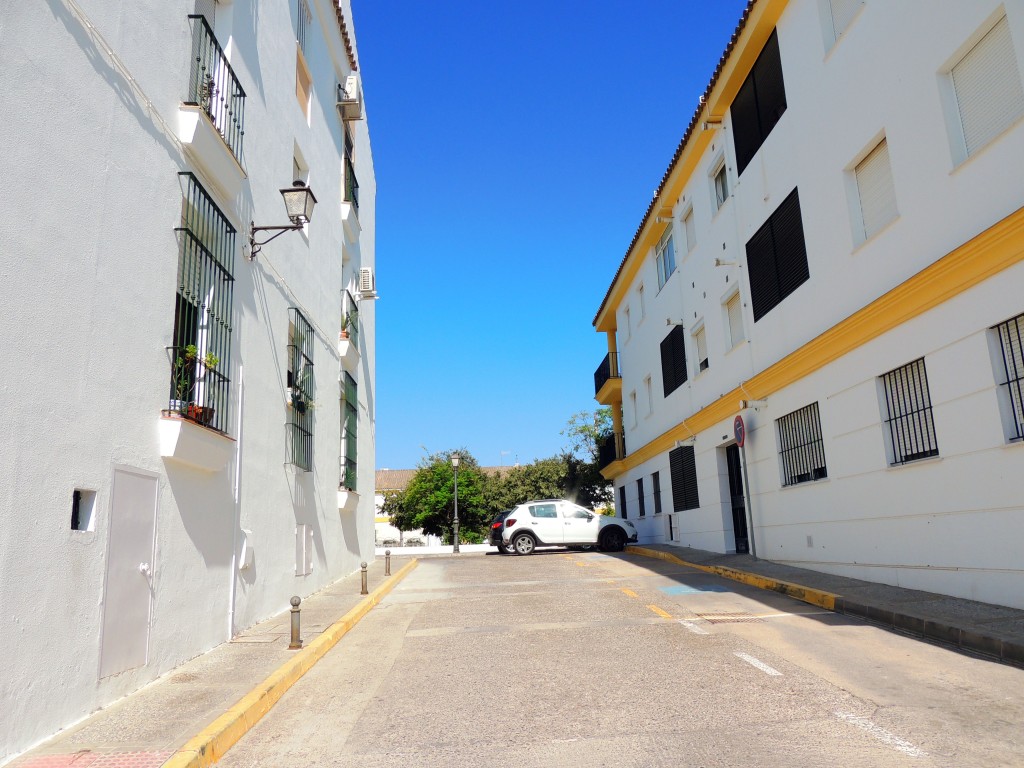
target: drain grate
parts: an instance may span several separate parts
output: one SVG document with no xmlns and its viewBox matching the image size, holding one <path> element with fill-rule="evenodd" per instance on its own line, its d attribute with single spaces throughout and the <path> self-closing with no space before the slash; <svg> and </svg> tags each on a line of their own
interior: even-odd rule
<svg viewBox="0 0 1024 768">
<path fill-rule="evenodd" d="M 695 617 L 712 624 L 735 623 L 761 623 L 762 619 L 749 613 L 739 612 L 731 612 L 729 613 L 695 613 Z"/>
</svg>

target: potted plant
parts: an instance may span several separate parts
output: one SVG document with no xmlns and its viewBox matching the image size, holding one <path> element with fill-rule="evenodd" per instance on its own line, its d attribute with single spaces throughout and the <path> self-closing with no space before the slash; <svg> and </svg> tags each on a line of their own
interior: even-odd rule
<svg viewBox="0 0 1024 768">
<path fill-rule="evenodd" d="M 201 358 L 197 346 L 192 343 L 184 347 L 183 351 L 175 360 L 173 377 L 175 397 L 171 404 L 173 410 L 189 419 L 205 425 L 212 421 L 214 414 L 214 408 L 197 404 L 194 400 L 193 392 L 205 375 L 197 375 L 196 369 L 199 365 L 206 371 L 214 370 L 219 363 L 219 358 L 208 350 Z"/>
</svg>

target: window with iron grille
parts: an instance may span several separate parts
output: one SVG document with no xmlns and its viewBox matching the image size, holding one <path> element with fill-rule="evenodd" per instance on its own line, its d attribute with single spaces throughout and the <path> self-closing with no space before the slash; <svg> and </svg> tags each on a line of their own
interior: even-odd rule
<svg viewBox="0 0 1024 768">
<path fill-rule="evenodd" d="M 660 482 L 660 472 L 654 472 L 652 475 L 652 490 L 654 501 L 654 514 L 658 515 L 662 514 L 662 506 Z"/>
<path fill-rule="evenodd" d="M 881 378 L 884 388 L 886 411 L 892 451 L 893 464 L 898 465 L 921 459 L 939 455 L 924 358 L 922 358 L 885 374 Z"/>
<path fill-rule="evenodd" d="M 824 478 L 827 474 L 818 404 L 813 403 L 776 420 L 777 425 L 783 480 L 783 485 L 787 486 Z"/>
<path fill-rule="evenodd" d="M 709 366 L 705 327 L 702 324 L 694 333 L 694 343 L 697 351 L 698 369 L 698 373 L 706 370 Z"/>
<path fill-rule="evenodd" d="M 626 489 L 624 485 L 619 487 L 619 510 L 621 518 L 626 519 L 628 518 L 626 498 Z"/>
<path fill-rule="evenodd" d="M 342 469 L 340 481 L 340 487 L 347 490 L 357 491 L 357 441 L 358 413 L 357 384 L 355 378 L 346 372 L 344 376 L 344 387 L 342 395 L 342 422 L 341 426 L 342 442 Z"/>
<path fill-rule="evenodd" d="M 661 362 L 663 378 L 663 392 L 666 397 L 677 388 L 687 381 L 688 374 L 686 364 L 685 339 L 685 331 L 682 325 L 676 325 L 660 343 Z"/>
<path fill-rule="evenodd" d="M 232 274 L 235 250 L 235 230 L 192 173 L 179 173 L 183 188 L 181 226 L 176 228 L 179 242 L 179 256 L 172 346 L 168 348 L 171 362 L 171 378 L 169 410 L 189 419 L 222 432 L 229 430 L 230 364 L 234 280 Z"/>
<path fill-rule="evenodd" d="M 655 248 L 659 291 L 676 269 L 673 239 L 670 226 L 663 235 Z"/>
<path fill-rule="evenodd" d="M 809 272 L 798 191 L 796 187 L 751 238 L 746 244 L 746 249 L 754 322 L 759 320 L 809 279 Z"/>
<path fill-rule="evenodd" d="M 289 308 L 289 342 L 287 346 L 287 385 L 290 396 L 288 412 L 288 424 L 289 452 L 291 463 L 306 471 L 312 471 L 313 451 L 315 382 L 313 360 L 314 333 L 311 325 L 297 308 Z"/>
<path fill-rule="evenodd" d="M 358 214 L 359 200 L 359 184 L 355 173 L 354 154 L 354 142 L 349 124 L 346 123 L 344 129 L 344 180 L 345 186 L 343 199 L 352 204 Z"/>
<path fill-rule="evenodd" d="M 670 451 L 669 458 L 673 500 L 673 509 L 677 512 L 700 507 L 695 461 L 695 453 L 693 445 L 685 445 Z"/>
<path fill-rule="evenodd" d="M 999 335 L 1005 379 L 1004 385 L 1008 391 L 1012 415 L 1012 424 L 1011 439 L 1024 439 L 1024 313 L 996 326 Z"/>
<path fill-rule="evenodd" d="M 636 482 L 637 484 L 638 508 L 638 517 L 644 517 L 646 513 L 646 508 L 644 495 L 643 478 L 638 478 Z"/>
<path fill-rule="evenodd" d="M 346 335 L 352 343 L 358 345 L 359 323 L 359 312 L 358 303 L 355 299 L 350 291 L 346 290 L 342 321 L 342 334 Z"/>
<path fill-rule="evenodd" d="M 786 109 L 787 105 L 777 32 L 773 30 L 752 69 L 730 106 L 738 176 L 742 173 L 775 126 Z"/>
</svg>

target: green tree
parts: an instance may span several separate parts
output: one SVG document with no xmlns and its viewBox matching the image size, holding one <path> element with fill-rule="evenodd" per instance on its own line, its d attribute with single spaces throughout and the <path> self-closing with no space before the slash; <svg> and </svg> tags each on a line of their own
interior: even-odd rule
<svg viewBox="0 0 1024 768">
<path fill-rule="evenodd" d="M 425 534 L 440 536 L 446 542 L 451 542 L 454 516 L 455 475 L 450 456 L 457 452 L 461 458 L 458 473 L 458 505 L 460 528 L 460 542 L 477 543 L 483 540 L 491 517 L 484 502 L 484 489 L 486 480 L 475 459 L 465 449 L 436 453 L 423 460 L 402 496 L 400 503 L 400 524 L 392 518 L 393 525 L 404 531 L 421 528 Z"/>
<path fill-rule="evenodd" d="M 532 464 L 512 468 L 495 477 L 489 478 L 485 491 L 486 504 L 492 514 L 531 499 L 564 498 L 586 507 L 603 506 L 611 500 L 611 489 L 607 480 L 601 476 L 594 461 L 582 461 L 568 452 L 557 456 L 536 461 Z"/>
<path fill-rule="evenodd" d="M 582 411 L 573 414 L 560 434 L 567 437 L 569 441 L 566 449 L 569 454 L 578 459 L 591 461 L 596 464 L 600 445 L 604 439 L 611 435 L 613 428 L 612 412 L 610 407 L 605 406 L 599 408 L 592 412 Z"/>
</svg>

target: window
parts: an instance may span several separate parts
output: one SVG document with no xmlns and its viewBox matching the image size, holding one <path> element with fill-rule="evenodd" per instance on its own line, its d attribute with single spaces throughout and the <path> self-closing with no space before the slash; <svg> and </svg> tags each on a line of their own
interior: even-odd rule
<svg viewBox="0 0 1024 768">
<path fill-rule="evenodd" d="M 172 364 L 169 409 L 188 419 L 225 433 L 229 427 L 230 366 L 235 230 L 192 173 L 179 173 L 185 187 L 180 226 L 176 230 L 179 241 L 179 257 L 172 345 L 169 349 Z"/>
<path fill-rule="evenodd" d="M 357 460 L 358 394 L 356 381 L 349 373 L 345 372 L 342 394 L 341 423 L 341 431 L 342 439 L 340 488 L 346 490 L 357 491 Z"/>
<path fill-rule="evenodd" d="M 296 0 L 296 98 L 308 122 L 310 117 L 310 112 L 312 92 L 312 78 L 307 63 L 307 47 L 312 18 L 307 0 Z"/>
<path fill-rule="evenodd" d="M 725 203 L 729 195 L 729 190 L 726 165 L 725 165 L 724 157 L 715 168 L 713 175 L 713 183 L 715 210 L 719 210 Z"/>
<path fill-rule="evenodd" d="M 358 213 L 359 202 L 358 195 L 359 187 L 354 168 L 354 142 L 350 125 L 346 122 L 344 126 L 344 179 L 345 187 L 343 196 L 344 202 L 351 203 Z"/>
<path fill-rule="evenodd" d="M 709 368 L 706 338 L 705 328 L 702 324 L 694 333 L 694 341 L 697 352 L 698 368 L 699 373 Z"/>
<path fill-rule="evenodd" d="M 289 391 L 288 430 L 290 463 L 306 471 L 312 471 L 315 381 L 313 366 L 313 348 L 314 336 L 312 327 L 298 309 L 292 307 L 289 311 L 289 332 L 287 350 L 287 386 Z"/>
<path fill-rule="evenodd" d="M 654 514 L 658 515 L 662 514 L 662 506 L 660 482 L 660 472 L 656 472 L 652 474 L 652 490 L 654 501 Z"/>
<path fill-rule="evenodd" d="M 746 248 L 754 321 L 758 321 L 809 278 L 809 274 L 798 192 L 795 188 L 746 244 Z"/>
<path fill-rule="evenodd" d="M 693 213 L 692 207 L 685 215 L 683 221 L 686 240 L 687 252 L 692 252 L 697 243 Z"/>
<path fill-rule="evenodd" d="M 648 415 L 653 414 L 654 405 L 653 396 L 652 379 L 649 374 L 644 380 L 645 389 L 648 408 L 647 411 Z"/>
<path fill-rule="evenodd" d="M 675 270 L 675 258 L 671 227 L 669 227 L 663 235 L 656 247 L 656 256 L 659 290 L 661 289 Z"/>
<path fill-rule="evenodd" d="M 985 36 L 952 67 L 951 76 L 958 114 L 967 157 L 972 155 L 1013 124 L 1024 114 L 1024 90 L 1007 20 L 1004 15 Z"/>
<path fill-rule="evenodd" d="M 626 489 L 624 485 L 619 487 L 619 504 L 621 516 L 622 519 L 627 519 L 628 517 L 626 498 Z"/>
<path fill-rule="evenodd" d="M 887 145 L 887 141 L 883 138 L 878 144 L 855 168 L 855 172 L 861 216 L 861 240 L 866 240 L 898 216 L 895 194 Z"/>
<path fill-rule="evenodd" d="M 693 445 L 686 445 L 670 451 L 669 458 L 673 500 L 673 509 L 677 512 L 700 507 L 695 461 L 695 454 Z"/>
<path fill-rule="evenodd" d="M 896 465 L 939 455 L 924 359 L 923 358 L 881 376 L 884 388 L 886 412 L 892 451 L 891 463 Z"/>
<path fill-rule="evenodd" d="M 787 486 L 824 478 L 827 476 L 818 404 L 812 403 L 777 420 L 777 424 L 783 480 L 783 486 Z"/>
<path fill-rule="evenodd" d="M 74 489 L 72 496 L 71 529 L 77 531 L 95 531 L 95 519 L 94 514 L 96 495 L 96 491 L 90 490 Z"/>
<path fill-rule="evenodd" d="M 730 337 L 730 342 L 731 348 L 737 346 L 745 339 L 743 325 L 742 303 L 738 289 L 726 302 L 726 312 Z"/>
<path fill-rule="evenodd" d="M 637 478 L 638 514 L 639 517 L 644 517 L 646 513 L 643 483 L 643 478 Z"/>
<path fill-rule="evenodd" d="M 742 173 L 781 117 L 787 106 L 777 31 L 773 30 L 747 78 L 741 87 L 731 106 L 732 123 L 738 176 Z"/>
<path fill-rule="evenodd" d="M 538 504 L 529 506 L 529 511 L 532 517 L 536 518 L 551 519 L 558 517 L 556 504 L 552 503 L 547 503 L 543 504 Z"/>
<path fill-rule="evenodd" d="M 638 296 L 638 300 L 640 312 L 640 319 L 641 323 L 646 316 L 645 297 L 644 285 L 640 284 L 637 291 Z"/>
<path fill-rule="evenodd" d="M 996 327 L 999 336 L 1005 380 L 1004 385 L 1008 393 L 1012 418 L 1011 440 L 1024 438 L 1024 389 L 1024 340 L 1024 313 L 1003 323 Z"/>
<path fill-rule="evenodd" d="M 660 345 L 664 395 L 666 397 L 677 388 L 687 381 L 688 376 L 686 363 L 685 340 L 685 332 L 683 326 L 679 325 L 674 327 L 662 341 Z"/>
<path fill-rule="evenodd" d="M 192 38 L 188 92 L 185 103 L 200 107 L 207 115 L 236 159 L 241 163 L 245 94 L 214 32 L 216 3 L 209 0 L 196 2 L 196 13 L 189 15 L 189 21 L 192 26 Z"/>
</svg>

